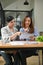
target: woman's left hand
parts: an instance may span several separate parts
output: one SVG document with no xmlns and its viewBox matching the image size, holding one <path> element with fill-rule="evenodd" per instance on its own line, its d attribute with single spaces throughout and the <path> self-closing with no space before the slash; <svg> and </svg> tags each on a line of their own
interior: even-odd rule
<svg viewBox="0 0 43 65">
<path fill-rule="evenodd" d="M 29 39 L 30 37 L 31 41 L 35 41 L 35 36 L 30 36 Z"/>
</svg>

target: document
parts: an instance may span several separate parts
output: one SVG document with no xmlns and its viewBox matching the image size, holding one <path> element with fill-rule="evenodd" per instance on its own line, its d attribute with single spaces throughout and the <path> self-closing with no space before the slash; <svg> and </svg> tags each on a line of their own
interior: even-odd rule
<svg viewBox="0 0 43 65">
<path fill-rule="evenodd" d="M 27 41 L 27 44 L 37 44 L 39 42 L 35 41 Z"/>
<path fill-rule="evenodd" d="M 20 35 L 19 39 L 24 39 L 28 40 L 26 39 L 30 40 L 30 36 L 34 36 L 34 34 L 26 33 L 28 32 L 24 32 Z"/>
<path fill-rule="evenodd" d="M 24 45 L 26 43 L 23 41 L 13 41 L 9 43 L 12 45 Z"/>
<path fill-rule="evenodd" d="M 37 44 L 39 42 L 33 41 L 13 41 L 9 43 L 12 45 L 19 45 L 30 44 Z"/>
</svg>

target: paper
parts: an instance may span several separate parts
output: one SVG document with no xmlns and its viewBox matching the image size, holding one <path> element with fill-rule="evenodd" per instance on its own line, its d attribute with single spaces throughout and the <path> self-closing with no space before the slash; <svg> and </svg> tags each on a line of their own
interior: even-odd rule
<svg viewBox="0 0 43 65">
<path fill-rule="evenodd" d="M 25 42 L 23 41 L 13 41 L 9 43 L 12 45 L 24 45 Z"/>
<path fill-rule="evenodd" d="M 33 41 L 27 41 L 27 44 L 37 44 L 39 42 Z"/>
<path fill-rule="evenodd" d="M 13 41 L 9 43 L 12 45 L 19 45 L 30 44 L 37 44 L 37 42 L 35 41 Z"/>
<path fill-rule="evenodd" d="M 19 38 L 20 39 L 29 39 L 30 41 L 30 38 L 29 37 L 34 35 L 26 32 L 25 32 L 21 34 Z"/>
</svg>

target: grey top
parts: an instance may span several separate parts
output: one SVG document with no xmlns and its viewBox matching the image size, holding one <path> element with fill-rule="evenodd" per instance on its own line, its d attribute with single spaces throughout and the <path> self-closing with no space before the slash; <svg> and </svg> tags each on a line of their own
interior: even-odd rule
<svg viewBox="0 0 43 65">
<path fill-rule="evenodd" d="M 3 42 L 5 42 L 6 43 L 11 41 L 9 37 L 13 34 L 17 32 L 18 31 L 14 26 L 14 32 L 11 32 L 8 26 L 4 26 L 6 27 L 1 28 L 1 33 Z M 14 41 L 16 39 L 15 37 Z"/>
</svg>

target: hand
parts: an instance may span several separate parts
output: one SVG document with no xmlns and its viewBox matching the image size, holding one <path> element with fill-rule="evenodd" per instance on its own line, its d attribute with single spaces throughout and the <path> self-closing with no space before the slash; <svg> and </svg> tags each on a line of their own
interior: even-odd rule
<svg viewBox="0 0 43 65">
<path fill-rule="evenodd" d="M 35 40 L 35 36 L 31 36 L 29 37 L 31 41 L 34 41 Z"/>
<path fill-rule="evenodd" d="M 21 32 L 18 32 L 14 33 L 14 34 L 10 36 L 10 40 L 14 40 L 17 36 L 21 35 Z"/>
<path fill-rule="evenodd" d="M 21 32 L 17 32 L 18 37 L 20 34 L 21 36 Z"/>
</svg>

